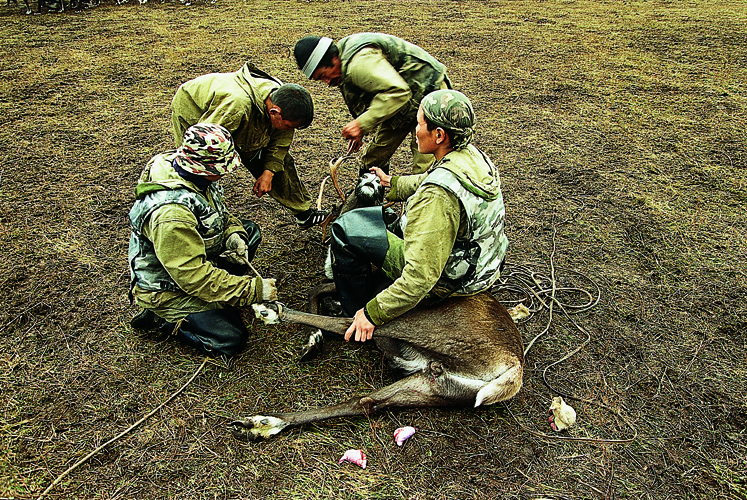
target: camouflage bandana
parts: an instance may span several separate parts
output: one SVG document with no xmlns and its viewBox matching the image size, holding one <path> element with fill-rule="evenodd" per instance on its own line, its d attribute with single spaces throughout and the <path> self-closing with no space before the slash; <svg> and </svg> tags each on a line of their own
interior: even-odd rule
<svg viewBox="0 0 747 500">
<path fill-rule="evenodd" d="M 475 116 L 471 103 L 465 95 L 455 90 L 446 89 L 433 92 L 424 97 L 421 102 L 421 108 L 428 121 L 453 133 L 452 145 L 455 150 L 463 149 L 471 143 L 474 133 Z"/>
<path fill-rule="evenodd" d="M 202 176 L 216 175 L 223 176 L 237 168 L 241 163 L 239 155 L 235 149 L 233 140 L 229 131 L 220 125 L 208 123 L 199 123 L 188 128 L 185 132 L 182 146 L 177 149 L 177 153 L 174 161 L 184 170 L 189 173 Z"/>
</svg>

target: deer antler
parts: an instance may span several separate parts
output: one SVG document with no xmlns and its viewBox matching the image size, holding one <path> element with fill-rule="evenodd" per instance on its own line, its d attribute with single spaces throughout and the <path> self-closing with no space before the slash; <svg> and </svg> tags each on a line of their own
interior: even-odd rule
<svg viewBox="0 0 747 500">
<path fill-rule="evenodd" d="M 333 161 L 329 161 L 330 174 L 324 178 L 320 186 L 319 194 L 317 200 L 317 209 L 321 211 L 322 197 L 327 179 L 331 179 L 336 190 L 341 199 L 343 204 L 346 202 L 346 197 L 340 187 L 338 180 L 338 169 L 343 162 L 348 159 L 354 158 L 354 156 L 348 154 L 340 157 Z M 324 240 L 327 227 L 331 222 L 333 218 L 332 212 L 326 220 L 319 224 L 322 229 L 322 240 Z"/>
<path fill-rule="evenodd" d="M 317 209 L 321 210 L 322 196 L 327 179 L 331 179 L 335 188 L 343 203 L 345 202 L 346 198 L 339 185 L 338 178 L 338 170 L 341 164 L 347 159 L 352 158 L 351 154 L 340 157 L 334 161 L 330 160 L 329 164 L 330 174 L 324 178 L 320 186 L 319 194 L 317 200 Z"/>
<path fill-rule="evenodd" d="M 321 210 L 322 201 L 322 197 L 325 185 L 327 180 L 331 178 L 328 174 L 323 180 L 320 186 L 319 194 L 317 200 L 317 210 Z"/>
<path fill-rule="evenodd" d="M 332 180 L 334 186 L 336 190 L 341 198 L 343 203 L 345 202 L 346 198 L 344 194 L 339 186 L 338 179 L 338 170 L 341 164 L 347 159 L 353 158 L 353 155 L 345 155 L 340 157 L 334 162 L 330 160 L 329 164 L 330 170 L 330 176 Z"/>
</svg>

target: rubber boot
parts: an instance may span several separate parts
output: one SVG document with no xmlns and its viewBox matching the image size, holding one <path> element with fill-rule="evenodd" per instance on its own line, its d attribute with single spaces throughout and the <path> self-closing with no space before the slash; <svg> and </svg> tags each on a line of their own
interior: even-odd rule
<svg viewBox="0 0 747 500">
<path fill-rule="evenodd" d="M 203 354 L 213 357 L 221 355 L 231 357 L 238 353 L 245 345 L 248 336 L 248 332 L 241 318 L 239 310 L 232 307 L 218 309 L 189 314 L 179 326 L 176 336 L 179 341 L 196 349 Z M 166 323 L 159 328 L 164 333 L 172 333 L 175 326 L 175 323 Z"/>
<path fill-rule="evenodd" d="M 345 316 L 353 318 L 355 313 L 366 305 L 369 300 L 373 297 L 375 292 L 374 288 L 373 277 L 370 266 L 358 268 L 358 272 L 351 273 L 347 270 L 341 270 L 339 266 L 333 265 L 333 274 L 336 287 L 342 309 Z"/>
<path fill-rule="evenodd" d="M 344 314 L 352 318 L 376 293 L 376 284 L 373 276 L 371 263 L 380 267 L 385 258 L 389 245 L 381 207 L 371 207 L 353 210 L 342 215 L 333 223 L 331 232 L 332 240 L 331 248 L 333 260 L 332 271 L 338 294 Z"/>
<path fill-rule="evenodd" d="M 151 311 L 147 309 L 143 309 L 130 320 L 130 324 L 133 329 L 148 331 L 157 329 L 163 322 L 163 320 L 157 316 Z"/>
<path fill-rule="evenodd" d="M 247 233 L 249 238 L 247 242 L 248 250 L 248 261 L 252 261 L 262 240 L 261 232 L 259 226 L 253 221 L 246 219 L 242 219 L 241 222 L 244 229 Z"/>
</svg>

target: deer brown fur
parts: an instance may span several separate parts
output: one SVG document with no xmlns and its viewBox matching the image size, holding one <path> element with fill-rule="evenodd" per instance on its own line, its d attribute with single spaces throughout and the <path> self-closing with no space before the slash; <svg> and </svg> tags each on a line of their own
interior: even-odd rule
<svg viewBox="0 0 747 500">
<path fill-rule="evenodd" d="M 473 296 L 451 298 L 441 301 L 424 301 L 414 309 L 375 330 L 374 341 L 393 367 L 408 375 L 395 383 L 366 395 L 333 406 L 292 413 L 259 415 L 232 422 L 235 437 L 252 440 L 273 435 L 284 429 L 331 418 L 365 415 L 387 408 L 472 406 L 494 403 L 513 397 L 521 387 L 524 361 L 521 336 L 505 308 L 487 291 Z M 342 335 L 351 322 L 350 318 L 329 317 L 292 310 L 276 304 L 254 305 L 258 318 L 303 324 Z M 315 289 L 311 296 L 311 304 L 318 304 L 319 295 L 330 291 L 329 286 Z"/>
</svg>

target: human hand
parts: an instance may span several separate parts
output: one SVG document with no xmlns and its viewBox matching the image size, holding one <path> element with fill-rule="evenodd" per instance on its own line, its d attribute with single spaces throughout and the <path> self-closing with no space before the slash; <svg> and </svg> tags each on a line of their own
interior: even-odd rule
<svg viewBox="0 0 747 500">
<path fill-rule="evenodd" d="M 257 197 L 261 197 L 272 189 L 272 180 L 274 176 L 273 172 L 269 170 L 265 170 L 262 174 L 256 181 L 253 188 L 253 192 Z"/>
<path fill-rule="evenodd" d="M 220 255 L 232 264 L 241 265 L 247 265 L 249 261 L 248 254 L 248 247 L 243 237 L 237 232 L 230 235 L 226 241 L 226 250 Z"/>
<path fill-rule="evenodd" d="M 355 341 L 366 342 L 364 341 L 372 339 L 375 326 L 366 317 L 363 309 L 359 309 L 356 313 L 352 323 L 345 333 L 344 337 L 345 341 L 349 341 L 354 332 L 355 334 Z"/>
<path fill-rule="evenodd" d="M 362 130 L 357 120 L 353 120 L 344 126 L 341 132 L 342 137 L 349 140 L 349 151 L 356 151 L 359 149 L 362 142 L 363 134 Z"/>
<path fill-rule="evenodd" d="M 373 167 L 368 170 L 376 175 L 379 179 L 382 186 L 387 187 L 391 187 L 391 182 L 392 176 L 385 173 L 381 168 L 377 167 Z"/>
</svg>

